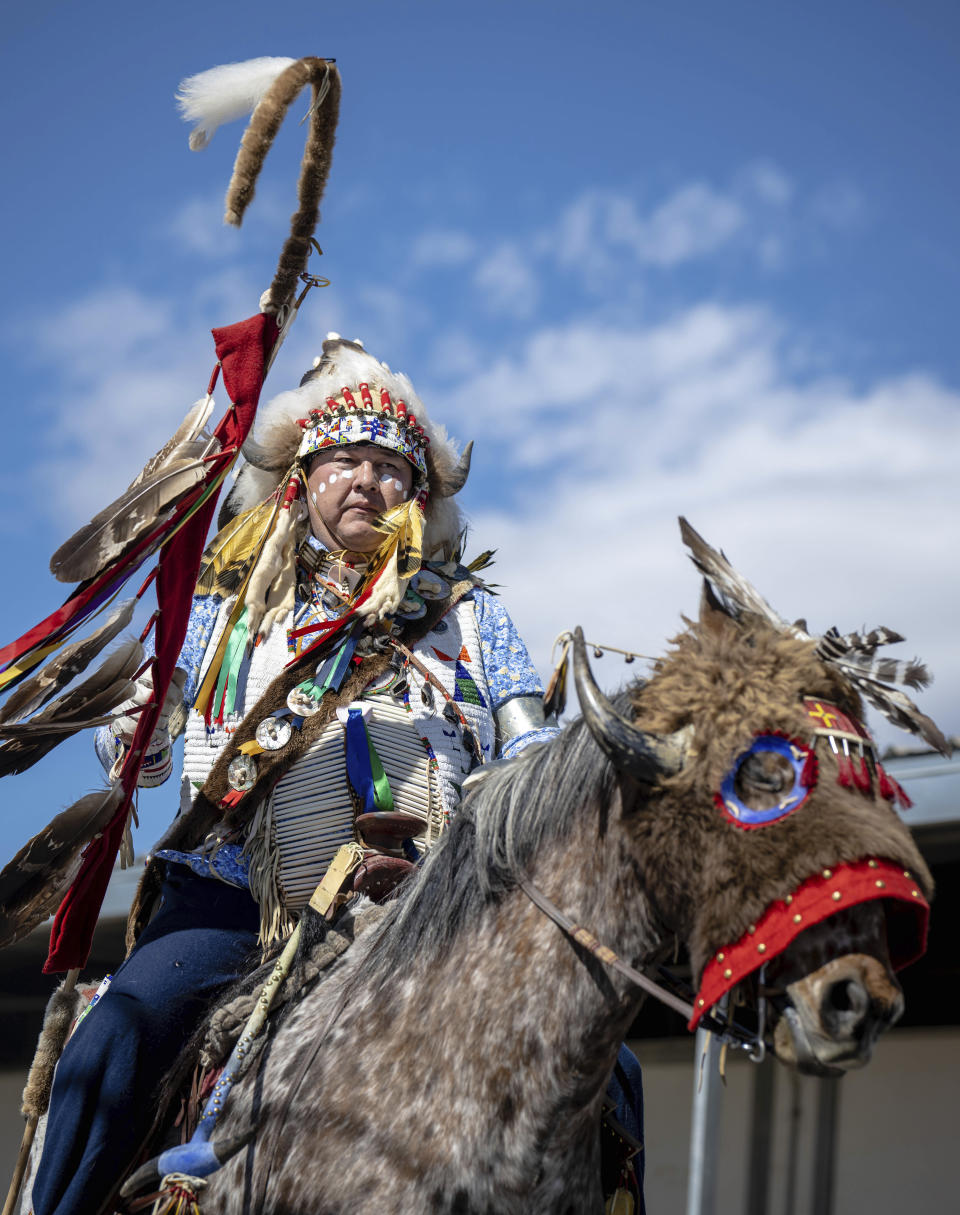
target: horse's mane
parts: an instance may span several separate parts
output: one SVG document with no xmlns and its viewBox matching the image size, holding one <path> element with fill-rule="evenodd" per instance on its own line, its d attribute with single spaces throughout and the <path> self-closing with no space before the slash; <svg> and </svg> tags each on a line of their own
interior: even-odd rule
<svg viewBox="0 0 960 1215">
<path fill-rule="evenodd" d="M 365 976 L 376 983 L 394 976 L 414 956 L 427 963 L 443 954 L 460 932 L 514 888 L 542 846 L 565 838 L 585 805 L 606 806 L 614 771 L 593 740 L 584 722 L 578 719 L 550 742 L 530 745 L 520 756 L 494 768 L 471 789 L 415 879 L 408 883 L 379 927 L 376 940 L 362 967 Z M 631 695 L 623 692 L 614 703 L 622 713 L 630 713 Z"/>
</svg>

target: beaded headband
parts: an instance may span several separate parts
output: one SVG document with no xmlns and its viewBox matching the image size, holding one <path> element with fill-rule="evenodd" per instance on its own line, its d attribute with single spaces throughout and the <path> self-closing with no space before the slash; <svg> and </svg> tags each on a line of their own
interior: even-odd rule
<svg viewBox="0 0 960 1215">
<path fill-rule="evenodd" d="M 322 409 L 313 409 L 307 417 L 298 420 L 298 425 L 305 431 L 297 454 L 301 459 L 314 453 L 329 448 L 361 443 L 372 443 L 404 456 L 418 473 L 417 484 L 422 487 L 427 480 L 426 448 L 430 441 L 414 415 L 408 413 L 406 403 L 401 400 L 393 402 L 387 389 L 375 389 L 379 399 L 376 405 L 368 383 L 360 383 L 357 387 L 359 400 L 349 388 L 343 387 L 337 397 L 327 397 Z"/>
</svg>

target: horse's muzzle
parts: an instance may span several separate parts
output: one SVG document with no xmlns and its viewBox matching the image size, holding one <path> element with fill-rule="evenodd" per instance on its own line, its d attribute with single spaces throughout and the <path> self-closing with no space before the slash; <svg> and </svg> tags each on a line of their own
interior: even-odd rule
<svg viewBox="0 0 960 1215">
<path fill-rule="evenodd" d="M 901 989 L 889 969 L 880 960 L 865 954 L 849 954 L 833 960 L 786 988 L 788 1002 L 775 1029 L 774 1045 L 778 1058 L 808 1074 L 833 1075 L 864 1066 L 869 1060 L 879 1035 L 896 1022 L 902 1014 L 904 1003 Z"/>
</svg>

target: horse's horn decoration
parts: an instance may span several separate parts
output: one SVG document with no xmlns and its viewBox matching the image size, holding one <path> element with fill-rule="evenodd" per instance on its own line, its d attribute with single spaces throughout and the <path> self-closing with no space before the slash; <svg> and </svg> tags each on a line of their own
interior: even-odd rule
<svg viewBox="0 0 960 1215">
<path fill-rule="evenodd" d="M 308 290 L 323 281 L 304 273 L 330 165 L 340 98 L 340 78 L 332 61 L 311 57 L 229 65 L 192 78 L 181 85 L 181 109 L 197 123 L 190 147 L 202 148 L 218 125 L 254 110 L 235 165 L 227 199 L 227 222 L 240 224 L 265 156 L 290 105 L 308 83 L 313 89 L 309 131 L 298 186 L 299 206 L 259 313 L 240 323 L 214 330 L 217 364 L 207 390 L 166 445 L 150 461 L 122 497 L 98 515 L 54 555 L 53 573 L 63 581 L 80 583 L 62 606 L 11 644 L 0 648 L 0 692 L 22 683 L 23 691 L 3 718 L 8 751 L 27 747 L 21 736 L 31 735 L 35 752 L 93 720 L 79 721 L 75 700 L 69 695 L 47 708 L 36 722 L 23 722 L 69 679 L 79 674 L 113 633 L 112 622 L 99 636 L 71 646 L 37 675 L 36 670 L 114 599 L 123 584 L 157 553 L 158 561 L 136 594 L 139 601 L 156 578 L 157 607 L 139 641 L 156 628 L 155 656 L 150 660 L 154 697 L 141 709 L 133 742 L 114 786 L 82 799 L 60 815 L 0 872 L 0 936 L 15 940 L 44 918 L 60 899 L 45 970 L 48 974 L 84 965 L 109 876 L 123 840 L 143 758 L 159 717 L 184 636 L 192 593 L 221 486 L 249 436 L 266 373 Z M 211 434 L 207 431 L 214 386 L 220 374 L 232 404 Z M 298 276 L 307 283 L 303 293 L 293 299 Z M 104 712 L 112 694 L 107 687 L 98 708 Z"/>
<path fill-rule="evenodd" d="M 678 736 L 665 737 L 638 729 L 618 713 L 596 684 L 589 666 L 582 629 L 577 626 L 573 639 L 575 684 L 584 720 L 599 745 L 619 770 L 629 773 L 642 783 L 652 785 L 664 777 L 676 775 L 684 766 L 685 750 Z"/>
<path fill-rule="evenodd" d="M 779 631 L 803 641 L 816 641 L 816 656 L 834 667 L 862 693 L 865 698 L 893 724 L 921 737 L 932 747 L 949 758 L 953 747 L 932 720 L 921 712 L 905 693 L 889 685 L 900 683 L 912 688 L 923 688 L 932 681 L 927 669 L 917 660 L 906 662 L 876 658 L 876 651 L 879 646 L 905 640 L 900 634 L 882 627 L 865 634 L 855 633 L 842 635 L 833 627 L 820 638 L 813 637 L 797 624 L 790 624 L 773 609 L 748 580 L 738 573 L 722 553 L 713 549 L 682 516 L 679 520 L 682 537 L 696 566 L 712 586 L 722 609 L 735 620 L 746 614 L 758 615 Z"/>
</svg>

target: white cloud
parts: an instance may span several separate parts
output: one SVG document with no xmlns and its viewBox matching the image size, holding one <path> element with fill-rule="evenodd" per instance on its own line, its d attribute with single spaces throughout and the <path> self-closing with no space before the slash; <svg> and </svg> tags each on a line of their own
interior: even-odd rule
<svg viewBox="0 0 960 1215">
<path fill-rule="evenodd" d="M 683 513 L 788 617 L 805 616 L 817 632 L 835 623 L 843 630 L 882 623 L 903 632 L 940 679 L 920 701 L 948 732 L 960 732 L 960 709 L 953 694 L 958 664 L 954 606 L 960 593 L 960 571 L 951 557 L 960 520 L 955 453 L 960 447 L 960 396 L 922 373 L 887 379 L 860 393 L 839 379 L 799 383 L 787 369 L 779 326 L 761 310 L 700 307 L 651 330 L 593 333 L 584 322 L 530 336 L 521 353 L 460 392 L 456 403 L 498 400 L 512 388 L 521 407 L 512 424 L 506 412 L 496 419 L 503 446 L 488 450 L 487 461 L 503 468 L 503 485 L 530 485 L 498 509 L 489 499 L 472 513 L 476 543 L 499 547 L 495 578 L 545 674 L 554 635 L 581 622 L 590 638 L 656 655 L 678 628 L 680 613 L 694 614 L 699 594 L 696 577 L 683 554 L 675 519 Z M 631 673 L 609 660 L 600 665 L 609 687 Z M 899 733 L 872 714 L 872 724 L 883 741 L 895 741 Z M 640 369 L 623 392 L 625 355 Z M 553 356 L 565 348 L 569 358 L 558 368 Z M 535 477 L 522 475 L 532 462 L 538 465 Z"/>
<path fill-rule="evenodd" d="M 461 266 L 474 258 L 476 251 L 476 240 L 466 232 L 450 229 L 430 229 L 418 235 L 411 250 L 411 262 L 416 267 L 438 267 L 449 268 Z"/>
<path fill-rule="evenodd" d="M 351 311 L 356 320 L 355 331 L 360 330 L 367 348 L 393 366 L 412 338 L 429 327 L 432 319 L 428 310 L 404 292 L 386 285 L 366 285 L 358 290 Z M 396 352 L 388 357 L 387 351 Z"/>
<path fill-rule="evenodd" d="M 680 190 L 652 213 L 647 221 L 638 225 L 630 223 L 626 214 L 622 218 L 623 228 L 620 232 L 614 224 L 609 232 L 614 242 L 621 238 L 624 244 L 632 243 L 639 260 L 663 266 L 670 266 L 712 252 L 730 240 L 746 224 L 746 215 L 739 203 L 703 184 L 697 183 Z"/>
<path fill-rule="evenodd" d="M 160 236 L 176 251 L 209 259 L 236 258 L 242 249 L 248 252 L 252 244 L 266 236 L 273 246 L 276 242 L 276 233 L 285 231 L 289 213 L 289 200 L 283 201 L 275 186 L 261 184 L 243 220 L 242 231 L 224 223 L 224 198 L 220 192 L 189 198 L 170 215 L 160 230 Z"/>
<path fill-rule="evenodd" d="M 210 316 L 242 317 L 253 311 L 258 294 L 240 273 L 231 271 L 206 277 L 193 296 L 175 304 L 126 286 L 99 288 L 53 313 L 28 333 L 27 355 L 52 370 L 50 399 L 42 404 L 53 420 L 41 475 L 45 485 L 43 500 L 50 514 L 69 525 L 95 513 L 123 490 L 149 456 L 165 442 L 193 402 L 202 396 L 216 357 L 209 334 Z"/>
<path fill-rule="evenodd" d="M 492 416 L 504 433 L 514 439 L 523 434 L 540 434 L 549 450 L 557 425 L 572 426 L 578 433 L 585 417 L 594 422 L 604 408 L 614 410 L 619 418 L 644 421 L 645 413 L 666 401 L 670 406 L 657 415 L 656 442 L 676 427 L 675 410 L 689 411 L 713 383 L 709 402 L 721 401 L 744 390 L 742 381 L 727 383 L 740 356 L 751 359 L 756 376 L 764 373 L 756 364 L 775 339 L 776 327 L 767 313 L 754 307 L 726 308 L 708 304 L 695 306 L 664 323 L 647 327 L 607 327 L 590 320 L 578 320 L 529 333 L 515 359 L 500 356 L 484 373 L 461 385 L 451 396 L 453 408 L 461 416 Z M 675 396 L 679 386 L 686 386 L 682 401 Z"/>
<path fill-rule="evenodd" d="M 794 183 L 777 165 L 767 160 L 744 165 L 723 187 L 700 179 L 683 183 L 660 201 L 644 207 L 635 195 L 614 189 L 585 191 L 566 206 L 556 221 L 530 241 L 539 256 L 580 275 L 588 288 L 597 291 L 609 290 L 611 281 L 638 265 L 668 270 L 734 250 L 749 254 L 766 270 L 778 270 L 785 263 L 790 243 L 797 238 L 798 199 Z M 816 193 L 808 203 L 816 223 L 839 228 L 856 209 L 856 192 L 834 185 Z"/>
<path fill-rule="evenodd" d="M 638 264 L 669 268 L 710 254 L 729 244 L 749 223 L 749 214 L 743 203 L 732 194 L 721 192 L 702 182 L 686 184 L 647 214 L 642 213 L 634 197 L 611 191 L 589 191 L 564 209 L 554 232 L 541 236 L 537 246 L 544 252 L 553 251 L 559 264 L 577 268 L 589 275 L 604 275 L 615 269 L 626 252 Z"/>
<path fill-rule="evenodd" d="M 428 357 L 427 370 L 433 377 L 446 381 L 463 377 L 472 377 L 481 371 L 486 352 L 476 339 L 462 330 L 441 332 L 434 340 Z"/>
<path fill-rule="evenodd" d="M 472 280 L 478 291 L 487 310 L 520 319 L 530 317 L 539 300 L 539 287 L 530 263 L 513 243 L 503 242 L 477 267 Z"/>
<path fill-rule="evenodd" d="M 223 200 L 220 196 L 216 198 L 194 198 L 187 201 L 170 216 L 164 230 L 164 235 L 183 250 L 208 257 L 223 257 L 236 248 L 235 234 L 223 223 Z"/>
<path fill-rule="evenodd" d="M 769 306 L 694 302 L 659 320 L 602 321 L 571 291 L 557 323 L 534 328 L 528 320 L 541 292 L 536 273 L 549 249 L 600 267 L 624 255 L 669 267 L 745 238 L 757 214 L 791 205 L 790 183 L 770 167 L 755 167 L 738 178 L 728 197 L 706 186 L 687 186 L 644 215 L 626 195 L 592 193 L 574 201 L 560 219 L 564 241 L 541 242 L 535 253 L 506 240 L 475 270 L 488 309 L 509 319 L 509 337 L 454 325 L 435 330 L 429 308 L 384 285 L 315 292 L 271 379 L 279 387 L 294 382 L 316 352 L 319 332 L 331 327 L 363 335 L 370 349 L 410 372 L 438 420 L 481 440 L 467 497 L 485 487 L 472 512 L 477 545 L 499 548 L 495 579 L 544 670 L 554 634 L 581 621 L 592 638 L 656 654 L 698 601 L 698 584 L 681 547 L 674 517 L 682 513 L 731 558 L 785 616 L 806 616 L 816 630 L 882 623 L 901 630 L 940 678 L 923 703 L 949 732 L 960 732 L 960 710 L 951 696 L 958 663 L 953 606 L 960 596 L 960 574 L 951 556 L 959 523 L 955 453 L 960 447 L 960 396 L 920 370 L 855 388 L 838 376 L 815 375 L 817 350 L 796 361 L 800 341 Z M 205 274 L 187 298 L 172 302 L 126 287 L 96 290 L 27 333 L 32 356 L 49 367 L 54 425 L 44 464 L 50 510 L 73 520 L 97 510 L 125 485 L 202 391 L 210 362 L 209 321 L 252 313 L 260 293 L 242 273 Z M 423 390 L 424 371 L 446 386 L 434 396 Z M 626 672 L 604 660 L 608 683 Z"/>
<path fill-rule="evenodd" d="M 36 358 L 63 367 L 71 377 L 87 378 L 101 375 L 104 368 L 129 358 L 136 358 L 139 352 L 149 349 L 171 327 L 173 310 L 168 301 L 152 297 L 126 286 L 98 288 L 81 299 L 68 304 L 59 311 L 47 312 L 32 320 L 29 329 L 22 327 L 19 336 L 21 347 Z"/>
<path fill-rule="evenodd" d="M 794 187 L 792 182 L 780 168 L 770 162 L 763 161 L 748 165 L 737 177 L 739 189 L 745 193 L 754 195 L 763 202 L 775 206 L 784 206 L 794 198 Z"/>
<path fill-rule="evenodd" d="M 865 203 L 861 191 L 849 181 L 836 181 L 827 184 L 817 190 L 812 199 L 811 208 L 814 218 L 821 223 L 840 230 L 847 229 L 857 224 L 864 214 Z"/>
</svg>

